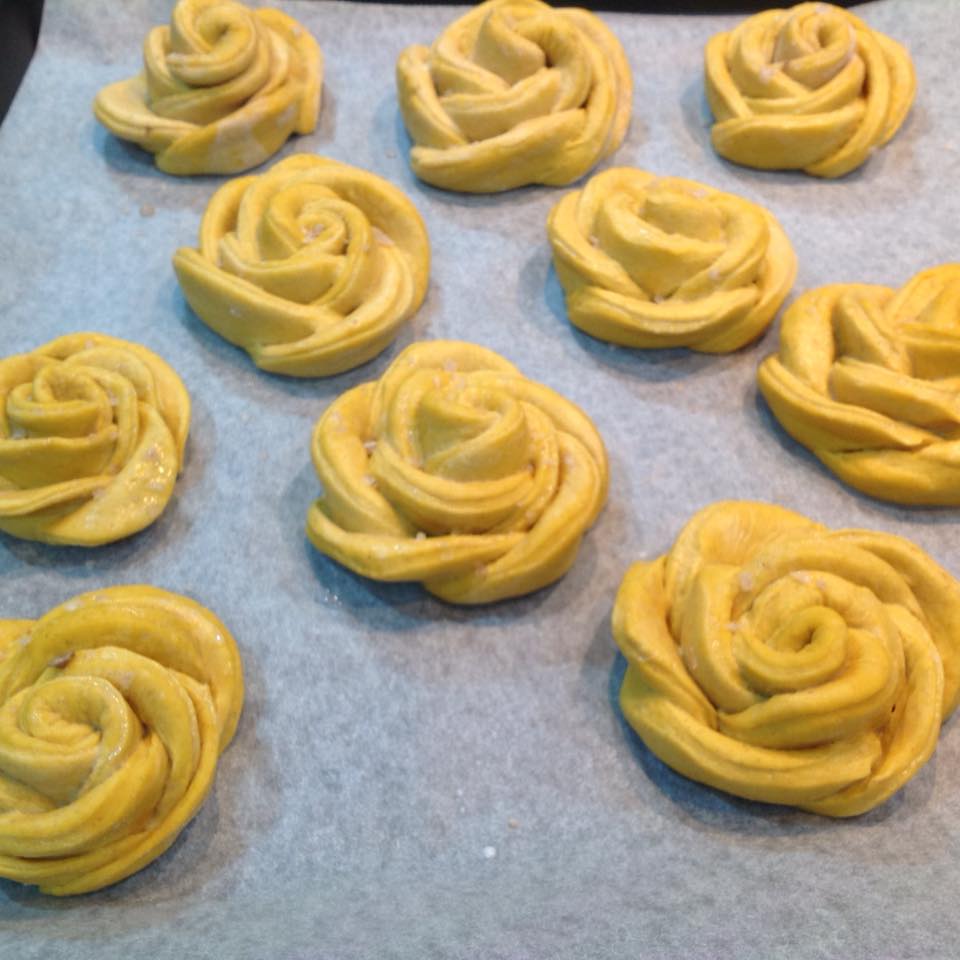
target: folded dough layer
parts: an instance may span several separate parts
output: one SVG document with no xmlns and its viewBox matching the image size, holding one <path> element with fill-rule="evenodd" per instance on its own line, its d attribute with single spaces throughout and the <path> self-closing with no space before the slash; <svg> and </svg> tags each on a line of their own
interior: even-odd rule
<svg viewBox="0 0 960 960">
<path fill-rule="evenodd" d="M 66 895 L 94 891 L 130 876 L 163 854 L 197 812 L 212 785 L 218 758 L 231 740 L 239 718 L 243 696 L 242 668 L 236 645 L 228 630 L 211 612 L 186 597 L 145 586 L 121 586 L 79 595 L 36 620 L 0 620 L 0 877 L 38 886 L 47 894 Z"/>
<path fill-rule="evenodd" d="M 180 175 L 242 172 L 258 165 L 277 152 L 294 132 L 308 134 L 315 129 L 320 102 L 323 66 L 321 51 L 313 37 L 296 20 L 275 9 L 251 10 L 235 0 L 177 0 L 169 25 L 152 28 L 144 43 L 144 70 L 138 76 L 104 87 L 93 101 L 97 119 L 119 138 L 134 142 L 155 155 L 157 167 L 168 173 Z"/>
<path fill-rule="evenodd" d="M 781 325 L 779 352 L 763 361 L 757 374 L 760 390 L 784 429 L 848 484 L 872 496 L 897 503 L 960 506 L 960 264 L 946 264 L 920 272 L 900 290 L 875 285 L 835 284 L 809 291 L 796 300 L 785 313 Z"/>
<path fill-rule="evenodd" d="M 613 635 L 629 664 L 619 698 L 625 717 L 647 745 L 666 764 L 690 778 L 741 797 L 802 808 L 829 816 L 854 816 L 878 806 L 912 778 L 932 754 L 941 725 L 960 700 L 960 584 L 920 549 L 901 537 L 860 530 L 832 531 L 791 511 L 764 503 L 720 502 L 693 516 L 667 555 L 630 567 L 617 595 L 613 618 Z"/>
<path fill-rule="evenodd" d="M 548 230 L 557 275 L 565 291 L 569 319 L 575 326 L 598 338 L 629 347 L 658 348 L 682 346 L 708 353 L 730 352 L 753 340 L 765 330 L 792 286 L 796 273 L 796 258 L 787 237 L 772 213 L 749 201 L 682 178 L 662 178 L 634 168 L 613 168 L 591 178 L 584 187 L 563 197 L 550 212 Z"/>
<path fill-rule="evenodd" d="M 785 10 L 771 9 L 749 18 L 733 30 L 712 37 L 705 49 L 706 93 L 715 118 L 711 141 L 719 154 L 737 164 L 763 169 L 799 169 L 813 175 L 830 178 L 842 176 L 863 164 L 874 150 L 886 144 L 900 127 L 915 97 L 916 80 L 912 61 L 904 46 L 872 29 L 853 13 L 828 3 L 809 2 Z"/>
<path fill-rule="evenodd" d="M 608 469 L 605 448 L 593 424 L 579 408 L 550 389 L 523 377 L 513 365 L 486 348 L 456 341 L 433 341 L 414 344 L 398 356 L 380 379 L 348 390 L 327 409 L 313 431 L 312 458 L 324 491 L 308 512 L 307 531 L 316 548 L 359 574 L 384 581 L 422 581 L 427 590 L 451 603 L 478 604 L 529 593 L 560 578 L 573 563 L 582 537 L 602 508 L 607 493 Z"/>
<path fill-rule="evenodd" d="M 326 376 L 358 366 L 382 351 L 395 336 L 400 325 L 418 309 L 426 294 L 431 253 L 426 229 L 415 207 L 400 190 L 378 176 L 333 160 L 305 154 L 288 157 L 263 174 L 234 179 L 213 195 L 200 225 L 199 249 L 181 248 L 174 257 L 174 267 L 186 299 L 203 321 L 223 337 L 246 350 L 261 369 L 292 376 Z"/>
<path fill-rule="evenodd" d="M 78 333 L 62 337 L 31 352 L 0 359 L 0 530 L 21 538 L 55 544 L 95 546 L 121 539 L 150 525 L 166 508 L 182 466 L 190 419 L 190 398 L 177 373 L 161 358 L 141 345 L 96 333 Z"/>
<path fill-rule="evenodd" d="M 487 0 L 451 24 L 430 47 L 412 46 L 402 52 L 396 68 L 399 107 L 414 145 L 410 153 L 413 170 L 421 180 L 449 190 L 479 193 L 497 192 L 528 184 L 563 185 L 574 181 L 619 147 L 629 124 L 633 79 L 621 44 L 600 19 L 584 9 L 553 9 L 539 0 Z"/>
</svg>

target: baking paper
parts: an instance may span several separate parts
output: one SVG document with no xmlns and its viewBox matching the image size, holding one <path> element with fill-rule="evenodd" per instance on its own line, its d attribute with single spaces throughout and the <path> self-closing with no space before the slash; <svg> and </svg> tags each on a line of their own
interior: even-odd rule
<svg viewBox="0 0 960 960">
<path fill-rule="evenodd" d="M 494 196 L 457 196 L 419 184 L 410 172 L 393 82 L 395 57 L 410 42 L 429 43 L 462 8 L 316 2 L 277 3 L 313 31 L 326 55 L 326 76 L 319 130 L 288 142 L 280 157 L 307 150 L 369 168 L 407 191 L 426 220 L 434 255 L 428 300 L 389 350 L 363 368 L 322 381 L 271 377 L 201 324 L 186 306 L 170 264 L 176 248 L 195 244 L 200 215 L 222 177 L 173 178 L 155 170 L 150 155 L 109 135 L 92 117 L 91 103 L 99 87 L 138 72 L 145 31 L 170 16 L 166 0 L 47 0 L 38 53 L 0 133 L 0 346 L 4 355 L 30 349 L 65 332 L 95 330 L 144 343 L 176 367 L 193 397 L 194 417 L 184 472 L 165 515 L 137 537 L 100 549 L 57 549 L 0 536 L 0 617 L 35 617 L 76 593 L 109 584 L 143 582 L 192 595 L 224 620 L 238 640 L 246 670 L 247 698 L 238 736 L 221 760 L 214 790 L 197 817 L 163 858 L 114 888 L 64 901 L 0 880 L 0 956 L 18 958 L 322 958 L 326 960 L 602 960 L 606 958 L 949 958 L 960 941 L 960 729 L 948 721 L 933 759 L 894 799 L 848 823 L 730 798 L 677 776 L 654 758 L 624 723 L 615 702 L 624 665 L 611 640 L 609 618 L 616 588 L 629 563 L 664 552 L 693 511 L 721 497 L 776 501 L 830 525 L 874 528 L 909 536 L 959 576 L 958 511 L 897 508 L 852 493 L 776 425 L 755 390 L 755 366 L 776 347 L 776 326 L 759 343 L 730 356 L 631 351 L 596 342 L 568 325 L 545 234 L 545 217 L 563 190 L 536 187 Z M 320 489 L 309 459 L 310 428 L 333 396 L 376 376 L 416 338 L 460 338 L 487 345 L 582 406 L 596 422 L 611 456 L 610 500 L 565 579 L 533 596 L 479 609 L 456 609 L 428 597 L 418 586 L 367 582 L 317 554 L 304 536 L 305 512 Z M 740 18 L 604 14 L 624 45 L 634 70 L 635 110 L 626 143 L 604 166 L 627 164 L 737 192 L 770 208 L 788 232 L 800 261 L 794 293 L 835 281 L 901 284 L 922 268 L 958 258 L 960 109 L 954 5 L 943 0 L 881 0 L 858 9 L 871 25 L 908 45 L 919 80 L 917 102 L 899 135 L 859 170 L 837 182 L 733 167 L 711 152 L 702 76 L 702 45 Z"/>
</svg>

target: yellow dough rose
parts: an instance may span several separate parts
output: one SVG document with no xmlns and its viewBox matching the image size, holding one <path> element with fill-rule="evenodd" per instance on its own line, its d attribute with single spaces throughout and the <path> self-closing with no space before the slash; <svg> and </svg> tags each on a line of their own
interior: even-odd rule
<svg viewBox="0 0 960 960">
<path fill-rule="evenodd" d="M 793 285 L 797 260 L 787 237 L 772 214 L 752 202 L 682 178 L 660 178 L 637 169 L 615 168 L 592 177 L 583 188 L 564 196 L 549 214 L 548 229 L 557 275 L 565 291 L 569 321 L 592 336 L 624 346 L 650 348 L 684 346 L 706 353 L 732 352 L 762 334 Z"/>
<path fill-rule="evenodd" d="M 95 333 L 66 335 L 29 353 L 0 359 L 0 529 L 17 537 L 49 543 L 96 546 L 128 536 L 151 524 L 166 508 L 182 464 L 190 417 L 190 399 L 179 377 L 160 357 L 138 344 Z"/>
<path fill-rule="evenodd" d="M 619 41 L 599 18 L 583 9 L 554 9 L 538 0 L 488 0 L 452 23 L 430 47 L 411 46 L 401 54 L 396 68 L 400 110 L 414 146 L 411 152 L 412 169 L 421 180 L 445 189 L 478 193 L 496 192 L 528 184 L 564 185 L 578 178 L 621 145 L 629 122 L 632 93 L 631 70 Z"/>
<path fill-rule="evenodd" d="M 322 86 L 322 57 L 315 39 L 296 21 L 276 9 L 251 10 L 235 0 L 177 0 L 169 25 L 152 28 L 144 44 L 144 72 L 136 77 L 106 86 L 96 97 L 93 110 L 98 120 L 119 138 L 131 141 L 154 154 L 158 168 L 173 175 L 236 173 L 255 167 L 277 152 L 294 132 L 305 134 L 315 130 Z"/>
<path fill-rule="evenodd" d="M 855 284 L 826 286 L 803 294 L 786 312 L 782 320 L 779 354 L 767 358 L 758 369 L 758 382 L 763 395 L 785 430 L 851 486 L 875 497 L 900 503 L 960 506 L 960 264 L 946 264 L 919 273 L 899 292 L 887 287 Z"/>
<path fill-rule="evenodd" d="M 914 776 L 932 754 L 942 722 L 954 711 L 960 692 L 960 584 L 909 541 L 896 536 L 859 530 L 832 531 L 790 511 L 763 503 L 724 502 L 695 514 L 665 557 L 631 566 L 620 588 L 613 615 L 613 634 L 629 664 L 619 698 L 626 718 L 652 752 L 683 775 L 741 797 L 802 808 L 829 816 L 854 816 L 878 806 Z"/>
<path fill-rule="evenodd" d="M 38 886 L 47 894 L 70 895 L 100 889 L 130 876 L 160 856 L 197 812 L 212 785 L 218 758 L 233 737 L 244 697 L 241 664 L 233 637 L 212 613 L 190 599 L 146 586 L 122 586 L 80 595 L 35 621 L 0 620 L 0 877 Z"/>
<path fill-rule="evenodd" d="M 452 603 L 478 604 L 529 593 L 560 578 L 573 563 L 583 534 L 591 526 L 606 498 L 608 471 L 605 448 L 590 419 L 576 406 L 548 388 L 525 378 L 514 366 L 490 350 L 462 342 L 436 341 L 415 344 L 401 353 L 379 380 L 349 390 L 334 402 L 315 425 L 311 454 L 325 493 L 308 511 L 307 533 L 316 547 L 353 571 L 381 581 L 422 581 L 428 591 Z"/>
<path fill-rule="evenodd" d="M 310 155 L 294 155 L 263 174 L 236 179 L 222 186 L 210 201 L 200 227 L 199 250 L 181 248 L 174 257 L 174 266 L 186 299 L 203 321 L 228 341 L 244 348 L 260 368 L 275 373 L 306 377 L 331 375 L 362 364 L 383 350 L 396 335 L 399 326 L 417 310 L 426 294 L 431 253 L 426 229 L 415 207 L 400 190 L 378 176 L 342 163 Z"/>
<path fill-rule="evenodd" d="M 817 177 L 840 177 L 861 165 L 875 149 L 889 141 L 901 125 L 914 99 L 916 82 L 912 61 L 904 46 L 874 30 L 852 13 L 827 3 L 810 2 L 784 10 L 776 9 L 754 15 L 730 32 L 714 36 L 707 44 L 705 55 L 707 96 L 716 121 L 711 134 L 715 150 L 731 162 L 762 169 L 801 169 Z"/>
</svg>

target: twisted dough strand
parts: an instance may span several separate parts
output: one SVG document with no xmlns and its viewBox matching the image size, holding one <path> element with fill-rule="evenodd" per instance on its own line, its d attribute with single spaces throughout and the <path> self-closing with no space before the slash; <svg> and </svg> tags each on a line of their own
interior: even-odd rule
<svg viewBox="0 0 960 960">
<path fill-rule="evenodd" d="M 281 11 L 269 9 L 251 10 L 235 0 L 177 0 L 169 25 L 151 29 L 144 44 L 144 71 L 139 76 L 107 86 L 98 93 L 94 103 L 95 117 L 117 136 L 136 143 L 156 156 L 157 167 L 170 174 L 235 173 L 255 167 L 277 152 L 292 133 L 311 133 L 316 127 L 322 83 L 322 56 L 315 40 L 301 25 Z"/>
<path fill-rule="evenodd" d="M 738 164 L 763 169 L 801 169 L 810 174 L 830 178 L 842 176 L 861 165 L 873 151 L 887 143 L 901 126 L 915 96 L 916 80 L 911 58 L 903 46 L 878 32 L 850 12 L 827 3 L 810 2 L 784 10 L 768 10 L 749 18 L 729 33 L 718 34 L 708 42 L 705 53 L 707 96 L 716 121 L 712 131 L 713 146 L 722 156 Z"/>
<path fill-rule="evenodd" d="M 645 348 L 684 346 L 703 352 L 731 352 L 756 338 L 767 327 L 792 285 L 796 272 L 796 259 L 786 235 L 770 212 L 746 200 L 682 178 L 661 178 L 633 168 L 614 168 L 592 177 L 582 189 L 565 195 L 550 212 L 548 230 L 557 274 L 565 292 L 570 322 L 595 337 L 625 346 Z"/>
<path fill-rule="evenodd" d="M 57 544 L 96 546 L 128 536 L 151 524 L 167 506 L 182 463 L 190 422 L 190 398 L 176 373 L 158 356 L 140 345 L 93 332 L 66 335 L 31 352 L 0 359 L 0 529 L 17 537 Z"/>
<path fill-rule="evenodd" d="M 782 320 L 779 353 L 764 360 L 758 371 L 759 388 L 783 427 L 848 484 L 872 496 L 901 503 L 960 506 L 960 264 L 946 264 L 920 272 L 898 292 L 886 287 L 854 284 L 826 286 L 803 294 L 786 312 Z"/>
<path fill-rule="evenodd" d="M 438 341 L 414 344 L 398 356 L 380 380 L 349 390 L 329 407 L 314 429 L 312 455 L 325 495 L 310 508 L 306 531 L 317 548 L 356 572 L 378 580 L 421 580 L 428 591 L 452 603 L 479 604 L 528 593 L 556 580 L 573 564 L 583 534 L 592 524 L 605 501 L 608 475 L 605 448 L 592 423 L 577 407 L 544 386 L 525 379 L 514 366 L 491 351 L 467 343 Z"/>
<path fill-rule="evenodd" d="M 398 99 L 404 122 L 415 144 L 411 152 L 411 164 L 418 178 L 441 188 L 467 192 L 495 192 L 533 183 L 563 185 L 575 180 L 619 147 L 627 131 L 632 97 L 632 77 L 621 44 L 599 18 L 582 9 L 554 10 L 538 0 L 487 0 L 450 25 L 430 48 L 412 45 L 401 54 L 397 64 Z"/>
<path fill-rule="evenodd" d="M 359 366 L 383 350 L 395 336 L 399 326 L 418 309 L 426 294 L 431 253 L 426 229 L 415 207 L 398 188 L 371 173 L 328 159 L 306 154 L 288 157 L 263 174 L 236 179 L 222 186 L 212 197 L 201 223 L 199 249 L 180 248 L 174 258 L 174 267 L 187 300 L 200 318 L 228 341 L 244 348 L 262 370 L 294 376 L 326 376 Z"/>
<path fill-rule="evenodd" d="M 935 747 L 939 727 L 960 701 L 960 584 L 917 547 L 897 536 L 854 530 L 831 531 L 792 512 L 765 503 L 717 503 L 694 516 L 665 557 L 630 567 L 618 594 L 613 617 L 613 634 L 629 664 L 620 696 L 625 716 L 647 745 L 662 761 L 690 778 L 746 798 L 791 805 L 830 816 L 854 816 L 881 804 L 921 769 Z"/>
<path fill-rule="evenodd" d="M 127 586 L 77 596 L 35 621 L 0 620 L 0 875 L 60 896 L 92 891 L 122 880 L 163 854 L 194 815 L 212 786 L 217 760 L 235 732 L 243 699 L 242 668 L 232 635 L 212 613 L 187 598 L 145 586 Z"/>
</svg>

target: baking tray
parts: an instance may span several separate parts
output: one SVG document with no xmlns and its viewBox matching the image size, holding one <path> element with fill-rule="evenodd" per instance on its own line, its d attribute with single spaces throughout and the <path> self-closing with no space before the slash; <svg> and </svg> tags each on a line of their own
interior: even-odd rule
<svg viewBox="0 0 960 960">
<path fill-rule="evenodd" d="M 404 45 L 432 40 L 457 9 L 318 2 L 277 3 L 312 30 L 326 53 L 326 82 L 319 130 L 289 142 L 280 155 L 310 151 L 367 167 L 408 191 L 427 223 L 435 250 L 429 298 L 392 347 L 365 367 L 327 380 L 295 381 L 265 374 L 190 314 L 169 263 L 177 246 L 194 244 L 201 212 L 221 178 L 175 179 L 156 172 L 149 156 L 105 133 L 89 105 L 100 86 L 137 72 L 145 30 L 169 16 L 162 0 L 49 0 L 36 57 L 0 133 L 0 346 L 9 355 L 70 331 L 92 329 L 142 342 L 175 365 L 193 396 L 194 419 L 184 472 L 168 510 L 154 526 L 125 542 L 94 550 L 56 549 L 0 536 L 0 617 L 34 617 L 78 592 L 109 584 L 144 582 L 191 595 L 215 611 L 234 632 L 244 657 L 248 695 L 237 738 L 221 761 L 215 788 L 198 816 L 161 860 L 114 888 L 64 901 L 0 881 L 0 957 L 35 958 L 178 957 L 497 960 L 640 957 L 947 958 L 960 938 L 955 892 L 960 884 L 960 731 L 948 721 L 933 759 L 895 798 L 863 818 L 841 822 L 730 798 L 677 776 L 652 757 L 621 719 L 615 698 L 624 667 L 608 630 L 614 593 L 629 562 L 663 552 L 691 512 L 721 497 L 779 502 L 831 525 L 875 527 L 910 537 L 958 575 L 957 511 L 897 508 L 853 494 L 780 430 L 757 397 L 754 368 L 776 345 L 776 331 L 732 356 L 630 351 L 594 342 L 568 325 L 545 234 L 545 215 L 563 191 L 534 187 L 497 196 L 459 197 L 416 183 L 392 85 L 395 58 Z M 450 608 L 414 586 L 366 582 L 315 553 L 302 532 L 307 509 L 319 489 L 308 457 L 311 426 L 330 400 L 351 385 L 377 377 L 405 345 L 422 337 L 471 339 L 494 349 L 579 404 L 594 418 L 612 457 L 610 500 L 565 579 L 533 596 L 480 609 Z M 795 293 L 835 280 L 901 284 L 922 267 L 957 258 L 960 101 L 951 6 L 940 0 L 881 0 L 862 9 L 871 24 L 908 45 L 920 76 L 917 103 L 899 135 L 858 171 L 838 182 L 736 168 L 712 154 L 702 84 L 702 45 L 741 18 L 604 14 L 627 50 L 634 72 L 636 105 L 627 141 L 607 164 L 629 164 L 735 191 L 775 211 L 800 258 Z"/>
</svg>

